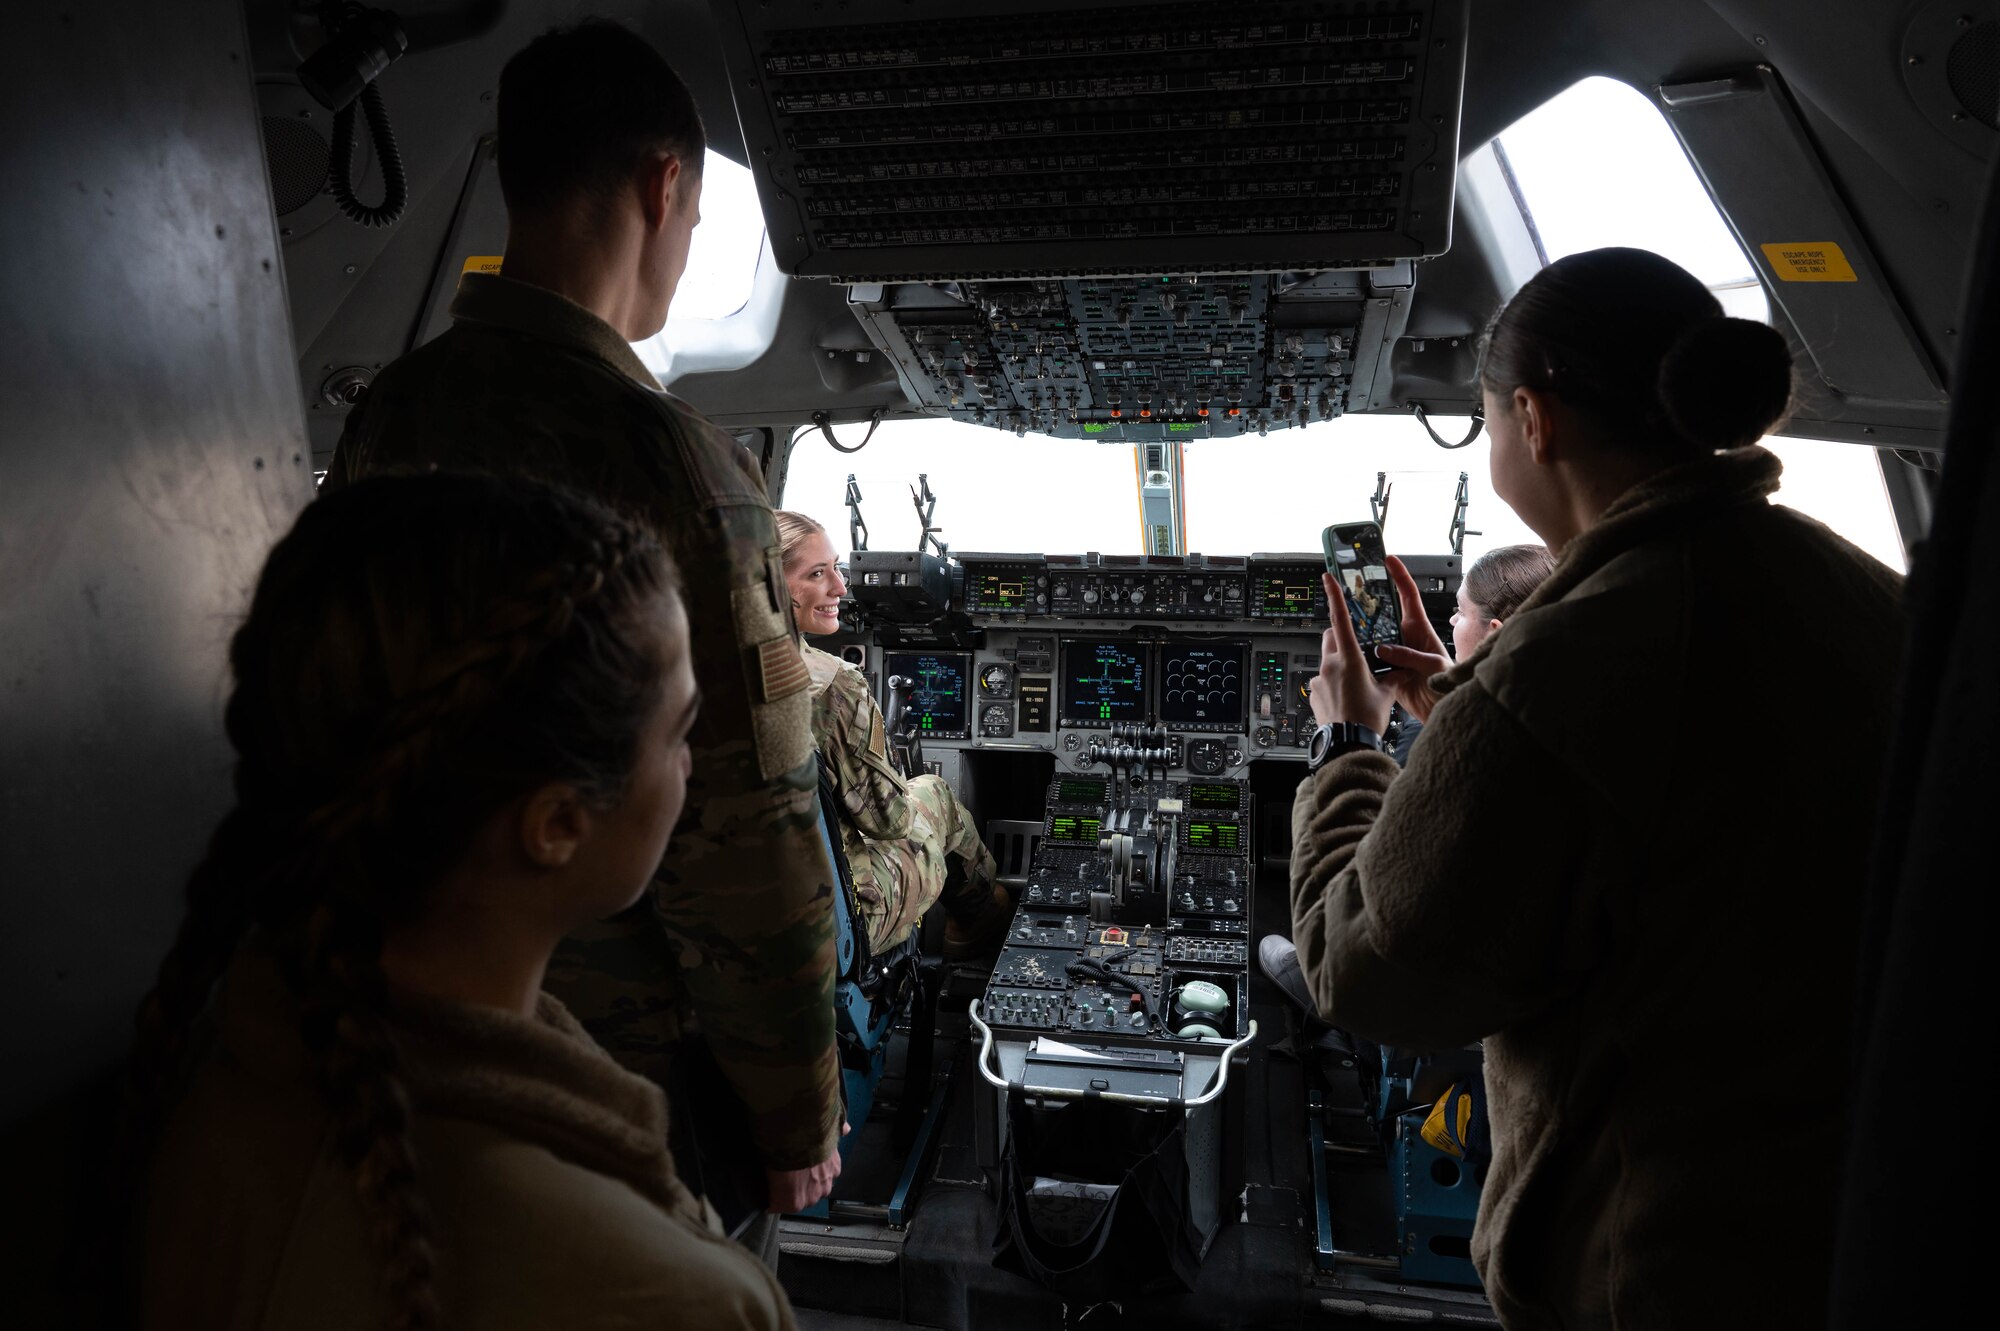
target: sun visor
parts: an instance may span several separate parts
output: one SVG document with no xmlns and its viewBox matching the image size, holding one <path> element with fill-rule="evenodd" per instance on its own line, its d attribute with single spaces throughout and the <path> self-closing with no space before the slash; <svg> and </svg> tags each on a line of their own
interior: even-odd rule
<svg viewBox="0 0 2000 1331">
<path fill-rule="evenodd" d="M 1019 0 L 966 8 L 944 0 L 717 0 L 716 10 L 734 98 L 777 262 L 789 274 L 854 282 L 1327 270 L 1436 256 L 1449 248 L 1464 75 L 1467 0 L 1260 0 L 1172 5 Z"/>
<path fill-rule="evenodd" d="M 1938 375 L 1830 179 L 1775 72 L 1761 66 L 1730 78 L 1658 87 L 1659 103 L 1718 207 L 1758 269 L 1768 293 L 1799 334 L 1812 365 L 1827 388 L 1843 399 L 1939 405 L 1947 400 Z"/>
</svg>

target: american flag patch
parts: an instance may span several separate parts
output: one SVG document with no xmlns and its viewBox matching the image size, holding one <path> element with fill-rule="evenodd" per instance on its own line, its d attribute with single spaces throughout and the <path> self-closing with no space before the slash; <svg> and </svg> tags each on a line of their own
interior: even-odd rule
<svg viewBox="0 0 2000 1331">
<path fill-rule="evenodd" d="M 800 652 L 790 635 L 785 635 L 765 641 L 756 648 L 761 688 L 761 701 L 767 703 L 783 699 L 810 687 L 811 677 Z"/>
</svg>

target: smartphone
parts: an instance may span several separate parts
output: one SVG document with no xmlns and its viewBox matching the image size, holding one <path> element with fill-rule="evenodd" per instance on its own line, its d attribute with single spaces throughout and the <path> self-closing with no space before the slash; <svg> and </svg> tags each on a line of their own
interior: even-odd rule
<svg viewBox="0 0 2000 1331">
<path fill-rule="evenodd" d="M 1327 568 L 1338 581 L 1357 638 L 1375 674 L 1383 674 L 1392 668 L 1377 660 L 1373 648 L 1382 644 L 1400 644 L 1400 605 L 1386 566 L 1386 555 L 1380 526 L 1372 521 L 1328 525 L 1322 533 Z"/>
</svg>

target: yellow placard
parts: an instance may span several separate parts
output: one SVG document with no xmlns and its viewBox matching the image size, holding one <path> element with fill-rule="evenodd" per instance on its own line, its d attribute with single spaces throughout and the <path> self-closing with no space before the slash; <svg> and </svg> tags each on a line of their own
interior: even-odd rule
<svg viewBox="0 0 2000 1331">
<path fill-rule="evenodd" d="M 464 262 L 462 273 L 473 273 L 496 274 L 500 272 L 502 263 L 502 256 L 470 256 Z"/>
<path fill-rule="evenodd" d="M 1854 282 L 1859 279 L 1839 245 L 1829 242 L 1770 243 L 1759 246 L 1777 279 L 1786 282 Z"/>
</svg>

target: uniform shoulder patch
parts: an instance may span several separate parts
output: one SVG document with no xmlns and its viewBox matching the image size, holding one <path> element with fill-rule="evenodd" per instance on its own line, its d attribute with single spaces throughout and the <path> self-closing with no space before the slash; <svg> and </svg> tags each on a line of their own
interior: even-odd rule
<svg viewBox="0 0 2000 1331">
<path fill-rule="evenodd" d="M 790 635 L 765 640 L 756 647 L 762 702 L 772 702 L 806 690 L 811 686 L 811 675 Z"/>
</svg>

